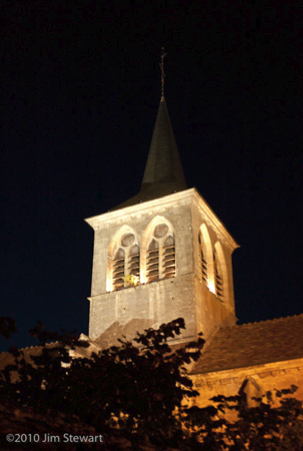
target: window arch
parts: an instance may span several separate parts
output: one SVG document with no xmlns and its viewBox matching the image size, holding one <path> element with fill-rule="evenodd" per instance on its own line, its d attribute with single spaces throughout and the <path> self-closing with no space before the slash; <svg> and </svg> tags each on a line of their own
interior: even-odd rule
<svg viewBox="0 0 303 451">
<path fill-rule="evenodd" d="M 175 239 L 173 229 L 170 223 L 165 218 L 159 217 L 155 217 L 147 227 L 142 238 L 142 256 L 143 263 L 141 280 L 145 283 L 150 283 L 159 280 L 175 277 L 176 272 L 175 249 Z"/>
<path fill-rule="evenodd" d="M 113 239 L 109 247 L 108 256 L 108 266 L 107 289 L 109 291 L 115 291 L 127 287 L 133 286 L 139 284 L 140 264 L 140 249 L 137 237 L 133 230 L 126 226 L 120 229 L 120 230 Z"/>
</svg>

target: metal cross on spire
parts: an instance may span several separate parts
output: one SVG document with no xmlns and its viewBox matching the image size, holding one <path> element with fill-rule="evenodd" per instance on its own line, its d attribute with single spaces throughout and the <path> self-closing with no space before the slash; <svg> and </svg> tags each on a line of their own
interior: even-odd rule
<svg viewBox="0 0 303 451">
<path fill-rule="evenodd" d="M 165 76 L 164 67 L 164 59 L 167 54 L 167 53 L 164 52 L 164 47 L 162 47 L 161 62 L 159 65 L 160 65 L 161 73 L 161 100 L 164 100 L 164 80 Z"/>
</svg>

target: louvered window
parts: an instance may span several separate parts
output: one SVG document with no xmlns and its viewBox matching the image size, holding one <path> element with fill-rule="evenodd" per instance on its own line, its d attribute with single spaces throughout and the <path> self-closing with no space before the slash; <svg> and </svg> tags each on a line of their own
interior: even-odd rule
<svg viewBox="0 0 303 451">
<path fill-rule="evenodd" d="M 123 278 L 125 275 L 125 253 L 124 249 L 121 248 L 120 247 L 116 253 L 113 263 L 112 282 L 113 280 L 113 290 L 117 290 L 123 287 L 124 287 L 124 283 Z"/>
<path fill-rule="evenodd" d="M 175 247 L 174 238 L 170 235 L 165 241 L 163 249 L 162 262 L 162 268 L 163 278 L 167 279 L 175 276 L 176 267 L 175 266 Z"/>
<path fill-rule="evenodd" d="M 205 285 L 209 284 L 208 283 L 208 267 L 204 249 L 203 248 L 203 244 L 202 239 L 200 233 L 199 236 L 199 258 L 200 270 L 201 278 Z"/>
<path fill-rule="evenodd" d="M 220 264 L 218 260 L 217 252 L 215 250 L 214 255 L 214 262 L 215 280 L 215 284 L 216 294 L 219 299 L 223 302 L 223 295 L 224 291 L 223 283 L 223 279 L 220 268 Z"/>
<path fill-rule="evenodd" d="M 207 284 L 208 271 L 207 266 L 207 262 L 204 255 L 202 248 L 201 251 L 201 264 L 202 274 L 202 278 L 205 284 Z"/>
<path fill-rule="evenodd" d="M 155 227 L 152 235 L 152 239 L 149 244 L 146 254 L 146 282 L 149 283 L 161 279 L 166 279 L 174 277 L 176 273 L 175 250 L 175 241 L 170 227 L 166 223 L 161 223 Z"/>
<path fill-rule="evenodd" d="M 133 245 L 130 250 L 129 261 L 129 265 L 128 265 L 130 273 L 129 271 L 129 273 L 138 277 L 140 276 L 140 259 L 139 246 L 137 245 Z"/>
<path fill-rule="evenodd" d="M 129 232 L 122 235 L 118 241 L 116 251 L 111 265 L 112 283 L 112 290 L 115 291 L 124 288 L 134 286 L 139 284 L 140 274 L 140 249 L 134 233 Z"/>
<path fill-rule="evenodd" d="M 159 246 L 158 242 L 154 239 L 153 239 L 148 248 L 147 255 L 147 264 L 146 269 L 147 283 L 152 282 L 158 279 L 159 279 Z"/>
</svg>

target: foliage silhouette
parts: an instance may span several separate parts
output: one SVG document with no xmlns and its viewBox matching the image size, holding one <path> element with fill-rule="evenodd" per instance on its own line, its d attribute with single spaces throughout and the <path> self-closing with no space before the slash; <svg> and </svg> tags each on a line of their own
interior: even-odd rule
<svg viewBox="0 0 303 451">
<path fill-rule="evenodd" d="M 184 320 L 180 318 L 170 323 L 161 325 L 158 330 L 149 329 L 135 338 L 133 342 L 122 339 L 119 346 L 113 346 L 89 357 L 72 359 L 70 351 L 88 347 L 87 341 L 80 341 L 72 334 L 67 333 L 55 334 L 46 332 L 41 323 L 30 332 L 44 344 L 39 348 L 33 348 L 30 361 L 24 350 L 11 349 L 13 362 L 1 372 L 0 396 L 8 410 L 12 408 L 30 412 L 32 432 L 38 431 L 42 421 L 53 431 L 78 433 L 84 430 L 103 435 L 102 450 L 201 450 L 232 451 L 252 449 L 265 450 L 290 450 L 298 451 L 303 449 L 302 403 L 293 397 L 296 387 L 292 387 L 288 390 L 275 391 L 275 396 L 269 392 L 256 401 L 257 407 L 249 407 L 242 392 L 237 396 L 229 397 L 219 396 L 212 399 L 212 405 L 202 409 L 194 403 L 199 394 L 195 389 L 186 367 L 199 359 L 204 342 L 200 336 L 197 341 L 172 347 L 168 340 L 179 335 L 185 327 Z M 94 449 L 92 445 L 86 445 L 86 449 Z M 234 413 L 231 421 L 229 413 Z"/>
<path fill-rule="evenodd" d="M 14 319 L 7 317 L 0 316 L 0 336 L 7 338 L 7 339 L 11 337 L 11 335 L 17 332 L 16 323 L 16 322 Z"/>
</svg>

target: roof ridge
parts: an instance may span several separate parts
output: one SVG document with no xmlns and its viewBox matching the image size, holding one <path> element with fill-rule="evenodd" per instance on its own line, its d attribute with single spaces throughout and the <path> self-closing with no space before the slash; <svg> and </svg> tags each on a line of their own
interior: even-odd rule
<svg viewBox="0 0 303 451">
<path fill-rule="evenodd" d="M 19 352 L 20 351 L 24 351 L 25 350 L 38 348 L 48 346 L 46 345 L 56 344 L 60 344 L 60 341 L 54 341 L 54 342 L 43 344 L 34 345 L 21 348 L 17 348 Z M 8 349 L 7 351 L 4 351 L 0 352 L 0 355 L 10 353 Z"/>
<path fill-rule="evenodd" d="M 289 315 L 285 317 L 281 317 L 277 318 L 269 319 L 258 321 L 245 323 L 233 326 L 230 326 L 224 329 L 230 329 L 236 327 L 251 326 L 256 324 L 272 322 L 276 322 L 281 321 L 292 318 L 299 317 L 303 317 L 303 312 L 302 314 L 294 315 Z"/>
</svg>

